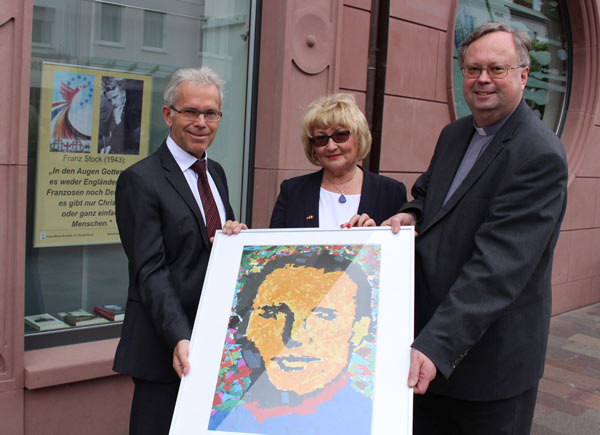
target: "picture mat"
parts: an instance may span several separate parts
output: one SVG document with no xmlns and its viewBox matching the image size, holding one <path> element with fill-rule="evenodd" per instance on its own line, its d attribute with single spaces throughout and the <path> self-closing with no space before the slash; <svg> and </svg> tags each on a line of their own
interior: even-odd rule
<svg viewBox="0 0 600 435">
<path fill-rule="evenodd" d="M 192 335 L 189 360 L 191 365 L 190 372 L 182 379 L 171 427 L 170 434 L 218 434 L 245 435 L 241 432 L 209 431 L 208 426 L 227 328 L 230 317 L 243 248 L 249 245 L 342 245 L 379 244 L 381 248 L 379 306 L 372 425 L 371 435 L 393 434 L 412 434 L 412 390 L 406 386 L 410 360 L 410 345 L 413 340 L 413 277 L 414 227 L 403 227 L 396 236 L 387 228 L 364 228 L 337 230 L 299 229 L 267 230 L 247 230 L 235 236 L 225 236 L 219 231 L 215 238 Z"/>
</svg>

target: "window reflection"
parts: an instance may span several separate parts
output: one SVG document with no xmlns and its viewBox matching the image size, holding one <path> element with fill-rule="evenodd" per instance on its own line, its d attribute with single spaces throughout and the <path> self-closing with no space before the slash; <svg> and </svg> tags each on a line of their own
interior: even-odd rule
<svg viewBox="0 0 600 435">
<path fill-rule="evenodd" d="M 37 172 L 50 146 L 47 137 L 59 107 L 70 107 L 75 99 L 68 99 L 78 76 L 88 74 L 95 79 L 84 87 L 92 96 L 85 153 L 91 160 L 107 157 L 97 167 L 117 168 L 120 156 L 145 155 L 141 150 L 155 151 L 169 133 L 162 116 L 163 92 L 169 76 L 178 68 L 206 65 L 219 72 L 227 83 L 220 132 L 210 151 L 210 156 L 222 164 L 228 175 L 230 200 L 238 218 L 244 203 L 242 193 L 248 163 L 243 160 L 247 152 L 246 133 L 248 56 L 250 52 L 250 17 L 256 6 L 251 0 L 191 0 L 171 2 L 144 2 L 124 0 L 116 4 L 94 0 L 34 0 L 29 109 L 25 315 L 26 347 L 33 348 L 108 337 L 106 331 L 118 330 L 117 322 L 123 318 L 116 308 L 125 305 L 128 285 L 127 260 L 118 241 L 85 242 L 69 233 L 66 242 L 41 246 L 35 243 L 47 236 L 45 232 L 35 232 L 36 223 L 57 213 L 42 205 L 45 190 L 37 188 L 40 179 L 49 179 L 49 171 Z M 148 101 L 149 121 L 126 120 L 127 104 L 140 99 Z M 86 316 L 95 314 L 95 309 L 108 307 L 117 313 L 101 314 L 109 320 L 97 327 Z M 133 140 L 124 140 L 127 125 L 135 127 L 141 125 L 146 134 L 136 133 Z M 58 157 L 82 158 L 82 149 L 56 151 Z M 111 211 L 112 193 L 103 193 L 103 212 Z M 70 323 L 63 321 L 64 313 L 81 316 Z M 133 144 L 133 153 L 117 149 L 118 145 Z M 98 200 L 84 195 L 74 201 Z M 65 201 L 65 212 L 71 212 L 71 201 Z M 74 164 L 73 170 L 91 168 Z M 117 88 L 123 85 L 125 101 Z M 55 329 L 57 334 L 44 334 Z"/>
<path fill-rule="evenodd" d="M 162 49 L 163 47 L 164 25 L 164 19 L 166 14 L 159 12 L 144 10 L 143 41 L 143 45 L 146 47 L 150 47 Z"/>
<path fill-rule="evenodd" d="M 570 54 L 566 23 L 568 19 L 563 3 L 555 0 L 461 0 L 458 8 L 455 31 L 453 66 L 454 94 L 457 116 L 461 117 L 470 113 L 462 94 L 462 77 L 457 59 L 457 49 L 460 44 L 475 28 L 489 21 L 506 22 L 516 29 L 527 32 L 532 39 L 531 60 L 529 79 L 523 96 L 537 116 L 556 132 L 560 132 L 567 104 L 569 81 L 569 58 Z"/>
<path fill-rule="evenodd" d="M 33 13 L 32 40 L 33 43 L 51 45 L 52 43 L 52 34 L 55 9 L 48 7 L 44 7 L 34 6 Z"/>
<path fill-rule="evenodd" d="M 118 43 L 121 42 L 121 37 L 122 7 L 120 6 L 102 3 L 100 5 L 100 20 L 99 39 L 103 41 Z"/>
</svg>

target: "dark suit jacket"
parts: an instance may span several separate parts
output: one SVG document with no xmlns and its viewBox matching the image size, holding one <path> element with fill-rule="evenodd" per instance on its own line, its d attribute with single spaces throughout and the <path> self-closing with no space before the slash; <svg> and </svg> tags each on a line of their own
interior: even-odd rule
<svg viewBox="0 0 600 435">
<path fill-rule="evenodd" d="M 402 209 L 415 211 L 418 216 L 415 265 L 415 348 L 427 355 L 438 367 L 438 375 L 429 387 L 431 392 L 469 400 L 493 400 L 511 397 L 535 386 L 543 372 L 551 307 L 551 275 L 553 254 L 566 204 L 568 174 L 566 156 L 560 141 L 532 112 L 523 100 L 477 161 L 466 178 L 443 207 L 442 203 L 474 131 L 471 115 L 443 128 L 428 170 L 417 180 L 412 190 L 414 199 Z"/>
<path fill-rule="evenodd" d="M 164 142 L 157 152 L 126 169 L 119 177 L 116 187 L 116 217 L 122 243 L 129 261 L 129 291 L 121 339 L 115 357 L 114 370 L 134 377 L 157 382 L 168 382 L 179 379 L 172 367 L 172 353 L 178 341 L 190 338 L 206 270 L 211 247 L 202 215 L 186 179 Z M 208 168 L 226 208 L 227 219 L 233 219 L 233 211 L 229 203 L 225 173 L 218 163 L 209 159 Z"/>
<path fill-rule="evenodd" d="M 270 228 L 292 228 L 319 227 L 319 208 L 320 188 L 323 175 L 323 169 L 313 173 L 285 180 L 281 183 L 280 192 L 271 217 Z M 389 178 L 366 171 L 362 168 L 364 175 L 361 196 L 358 209 L 358 214 L 367 213 L 378 224 L 390 217 L 406 202 L 406 189 L 403 183 Z"/>
</svg>

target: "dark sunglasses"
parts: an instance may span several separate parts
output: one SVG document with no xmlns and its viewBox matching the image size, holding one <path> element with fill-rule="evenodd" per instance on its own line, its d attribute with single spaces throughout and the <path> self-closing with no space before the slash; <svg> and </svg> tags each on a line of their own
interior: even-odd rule
<svg viewBox="0 0 600 435">
<path fill-rule="evenodd" d="M 309 137 L 309 143 L 314 146 L 319 147 L 325 146 L 329 143 L 329 139 L 331 139 L 336 143 L 341 143 L 346 142 L 349 138 L 351 131 L 347 130 L 345 131 L 337 131 L 329 135 L 325 135 L 313 136 Z"/>
</svg>

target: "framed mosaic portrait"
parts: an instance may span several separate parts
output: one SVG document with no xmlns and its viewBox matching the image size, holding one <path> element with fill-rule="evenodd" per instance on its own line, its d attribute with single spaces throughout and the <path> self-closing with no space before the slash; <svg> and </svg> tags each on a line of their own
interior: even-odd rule
<svg viewBox="0 0 600 435">
<path fill-rule="evenodd" d="M 191 371 L 182 379 L 170 434 L 265 434 L 291 434 L 368 435 L 412 433 L 412 390 L 406 387 L 413 336 L 413 276 L 414 228 L 405 226 L 395 236 L 389 228 L 367 228 L 336 230 L 247 230 L 235 236 L 216 235 L 192 335 L 190 351 Z"/>
</svg>

